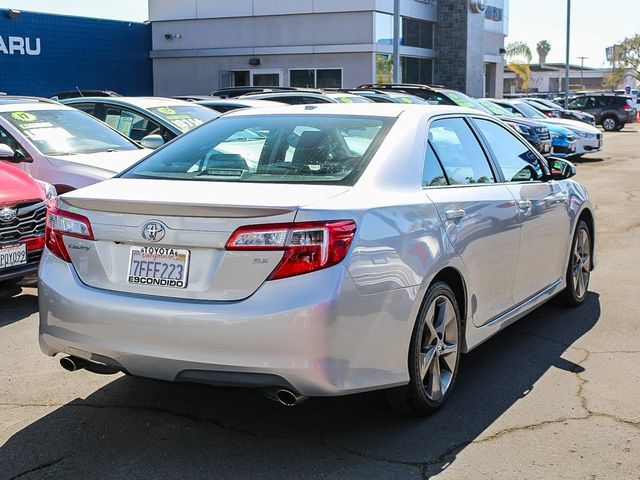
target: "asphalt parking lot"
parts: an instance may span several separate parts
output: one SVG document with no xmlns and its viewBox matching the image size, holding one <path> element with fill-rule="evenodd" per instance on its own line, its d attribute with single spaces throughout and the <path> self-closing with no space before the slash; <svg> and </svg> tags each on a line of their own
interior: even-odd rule
<svg viewBox="0 0 640 480">
<path fill-rule="evenodd" d="M 37 341 L 37 290 L 31 286 L 0 293 L 0 479 L 69 478 L 135 478 L 376 479 L 451 479 L 510 478 L 543 479 L 640 479 L 640 294 L 640 241 L 640 126 L 605 135 L 605 151 L 579 159 L 577 179 L 587 186 L 597 210 L 597 267 L 586 304 L 577 309 L 565 309 L 552 303 L 542 307 L 464 357 L 455 391 L 445 409 L 427 419 L 396 415 L 388 409 L 380 392 L 333 399 L 314 399 L 289 409 L 267 400 L 257 391 L 159 382 L 120 375 L 100 376 L 83 371 L 68 374 L 55 360 L 40 353 Z"/>
</svg>

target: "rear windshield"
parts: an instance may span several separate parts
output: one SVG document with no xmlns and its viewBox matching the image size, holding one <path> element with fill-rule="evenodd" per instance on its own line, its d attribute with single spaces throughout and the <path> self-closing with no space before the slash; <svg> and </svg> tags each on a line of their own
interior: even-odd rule
<svg viewBox="0 0 640 480">
<path fill-rule="evenodd" d="M 396 119 L 376 117 L 309 115 L 258 115 L 235 117 L 223 117 L 173 141 L 121 175 L 125 178 L 171 179 L 222 182 L 312 183 L 351 185 L 355 184 Z"/>
<path fill-rule="evenodd" d="M 0 113 L 3 118 L 12 124 L 31 141 L 42 154 L 56 156 L 65 155 L 86 154 L 109 151 L 134 150 L 139 149 L 136 145 L 101 122 L 81 111 L 74 109 L 53 109 L 47 110 L 17 111 Z"/>
<path fill-rule="evenodd" d="M 219 116 L 219 114 L 213 110 L 200 105 L 170 105 L 166 106 L 150 108 L 148 110 L 162 118 L 184 133 L 206 122 Z"/>
</svg>

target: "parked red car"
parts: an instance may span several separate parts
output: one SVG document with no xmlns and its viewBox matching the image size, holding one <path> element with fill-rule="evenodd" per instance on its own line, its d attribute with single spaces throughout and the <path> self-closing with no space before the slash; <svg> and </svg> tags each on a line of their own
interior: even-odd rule
<svg viewBox="0 0 640 480">
<path fill-rule="evenodd" d="M 34 179 L 22 170 L 0 160 L 0 282 L 16 282 L 26 275 L 37 271 L 39 262 L 44 246 L 44 238 L 46 218 L 46 202 L 56 196 L 55 188 L 46 183 Z"/>
</svg>

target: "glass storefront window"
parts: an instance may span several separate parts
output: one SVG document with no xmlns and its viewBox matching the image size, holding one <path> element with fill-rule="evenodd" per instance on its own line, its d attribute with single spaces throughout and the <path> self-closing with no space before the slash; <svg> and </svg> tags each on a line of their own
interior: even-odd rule
<svg viewBox="0 0 640 480">
<path fill-rule="evenodd" d="M 392 83 L 393 79 L 393 59 L 392 55 L 384 54 L 376 54 L 376 83 Z"/>
<path fill-rule="evenodd" d="M 307 88 L 342 88 L 342 69 L 290 69 L 289 71 L 291 87 Z"/>
<path fill-rule="evenodd" d="M 401 57 L 402 79 L 403 83 L 424 84 L 428 85 L 433 83 L 433 60 L 428 58 L 408 57 Z"/>
<path fill-rule="evenodd" d="M 402 17 L 402 23 L 401 44 L 407 46 L 429 49 L 433 49 L 434 43 L 434 23 L 407 17 Z"/>
<path fill-rule="evenodd" d="M 393 45 L 393 16 L 388 14 L 376 12 L 374 13 L 375 25 L 375 43 L 382 45 Z"/>
</svg>

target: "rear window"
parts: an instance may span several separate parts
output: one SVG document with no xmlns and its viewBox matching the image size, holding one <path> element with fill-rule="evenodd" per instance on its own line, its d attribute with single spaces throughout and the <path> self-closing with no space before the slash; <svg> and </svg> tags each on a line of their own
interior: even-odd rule
<svg viewBox="0 0 640 480">
<path fill-rule="evenodd" d="M 220 118 L 178 139 L 157 151 L 142 162 L 122 174 L 122 178 L 145 178 L 224 182 L 309 183 L 321 183 L 343 185 L 354 185 L 386 136 L 395 119 L 376 117 L 311 115 L 262 115 Z"/>
</svg>

